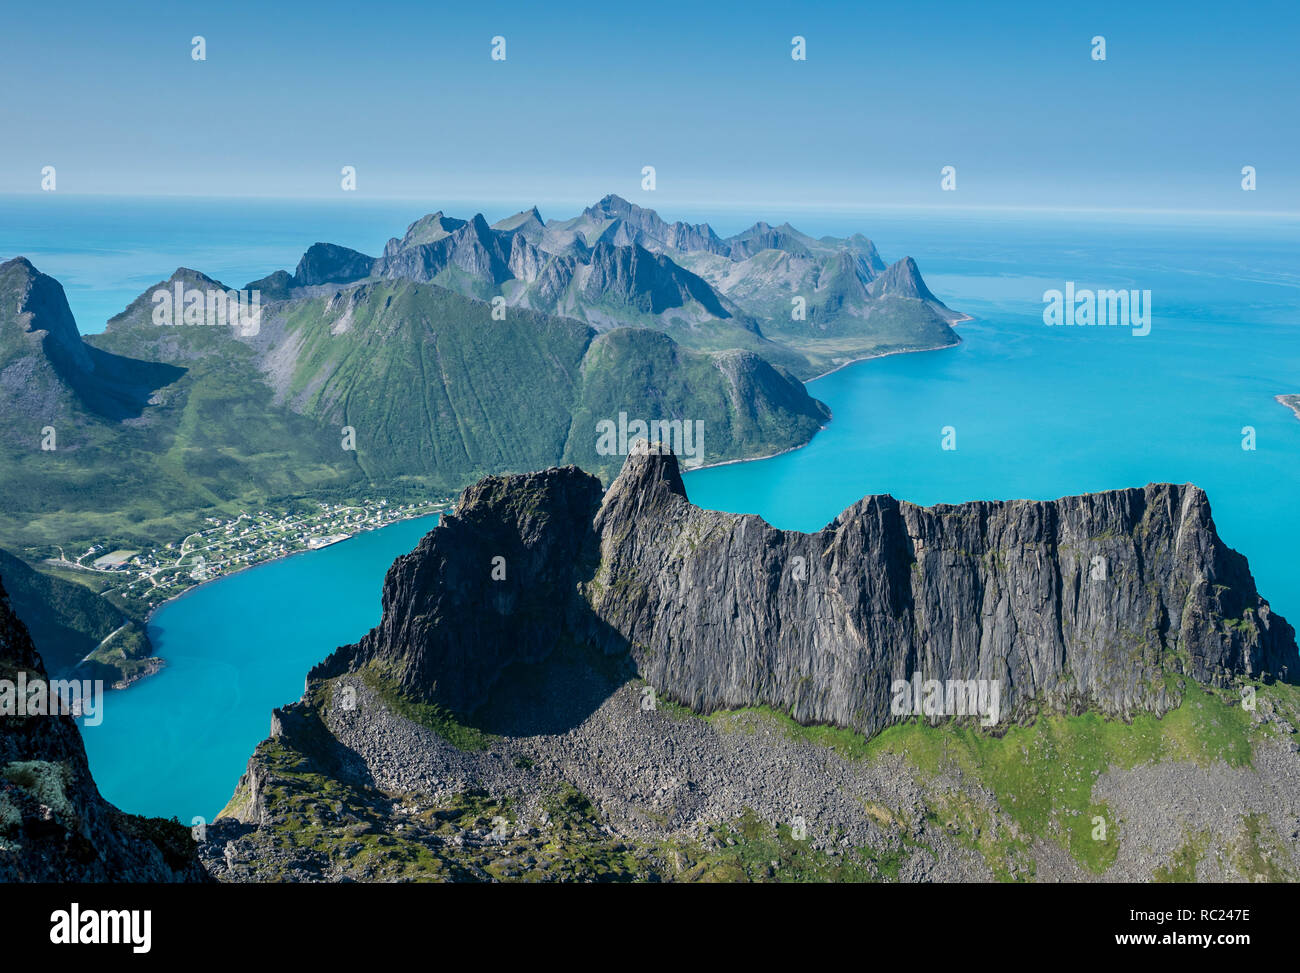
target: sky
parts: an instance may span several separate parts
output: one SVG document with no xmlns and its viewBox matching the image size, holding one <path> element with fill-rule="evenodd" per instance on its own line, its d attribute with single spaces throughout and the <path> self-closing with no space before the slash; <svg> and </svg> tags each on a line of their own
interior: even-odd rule
<svg viewBox="0 0 1300 973">
<path fill-rule="evenodd" d="M 55 166 L 58 192 L 72 194 L 317 197 L 340 194 L 342 166 L 356 167 L 356 198 L 533 199 L 540 204 L 588 202 L 610 191 L 669 212 L 675 207 L 998 207 L 1300 212 L 1300 79 L 1292 52 L 1300 31 L 1300 4 L 1094 3 L 536 3 L 338 3 L 279 3 L 48 3 L 7 19 L 0 41 L 0 193 L 39 193 L 43 166 Z M 955 166 L 956 190 L 941 190 L 942 167 Z M 1242 166 L 1256 169 L 1256 191 L 1242 190 Z M 807 60 L 791 59 L 794 36 L 806 38 Z M 505 37 L 505 61 L 491 58 L 492 37 Z M 643 166 L 655 167 L 654 193 L 642 189 Z M 1106 60 L 1093 60 L 1093 36 L 1105 37 Z M 191 58 L 196 34 L 206 41 L 206 61 Z"/>
</svg>

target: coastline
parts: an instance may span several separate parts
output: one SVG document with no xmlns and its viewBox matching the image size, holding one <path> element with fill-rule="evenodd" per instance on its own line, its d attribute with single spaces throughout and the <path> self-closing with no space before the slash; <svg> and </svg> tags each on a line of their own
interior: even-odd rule
<svg viewBox="0 0 1300 973">
<path fill-rule="evenodd" d="M 702 465 L 683 470 L 684 477 L 692 473 L 708 469 L 743 463 L 757 462 L 777 457 L 804 448 L 813 441 L 815 435 L 806 442 L 779 451 L 774 453 L 756 457 L 740 458 Z M 818 432 L 825 429 L 825 425 L 819 427 Z"/>
<path fill-rule="evenodd" d="M 307 548 L 241 567 L 215 578 L 200 582 L 164 600 L 149 610 L 139 622 L 146 630 L 156 614 L 164 607 L 212 583 L 249 571 L 305 554 L 313 553 L 335 545 L 331 544 L 320 548 Z M 807 380 L 802 384 L 807 385 L 850 366 L 864 362 L 899 355 L 938 351 L 956 347 L 964 340 L 958 335 L 956 343 L 920 348 L 901 348 L 855 358 Z M 713 468 L 772 459 L 803 448 L 814 441 L 815 434 L 805 442 L 762 456 L 739 458 L 710 463 L 682 471 L 686 474 Z M 361 530 L 347 539 L 375 530 L 423 517 L 439 516 L 453 509 L 453 505 L 449 505 L 440 510 L 399 518 L 382 525 Z M 127 689 L 162 670 L 167 663 L 161 656 L 152 656 L 149 661 L 158 664 L 130 679 L 119 688 Z M 974 320 L 974 316 L 964 315 L 949 325 Z M 822 424 L 817 432 L 827 429 L 827 425 Z M 1292 407 L 1299 418 L 1300 408 Z M 826 422 L 834 421 L 833 411 Z"/>
<path fill-rule="evenodd" d="M 907 354 L 922 353 L 949 349 L 956 347 L 964 341 L 958 336 L 957 342 L 951 344 L 919 348 L 901 348 L 856 358 L 841 364 L 827 371 L 806 380 L 805 385 L 817 381 L 852 365 L 881 358 Z"/>
<path fill-rule="evenodd" d="M 151 609 L 138 623 L 146 630 L 157 612 L 166 606 L 186 597 L 208 585 L 242 573 L 264 567 L 302 555 L 316 552 L 336 545 L 331 544 L 318 548 L 308 548 L 244 566 L 214 578 L 194 584 L 183 591 L 167 598 Z M 154 655 L 140 661 L 147 663 L 143 670 L 109 687 L 114 691 L 124 691 L 166 669 L 166 658 Z M 454 508 L 450 505 L 440 510 L 399 518 L 379 526 L 360 530 L 346 538 L 351 539 L 370 532 L 421 518 L 441 515 Z"/>
<path fill-rule="evenodd" d="M 804 386 L 856 364 L 898 355 L 921 353 L 944 350 L 956 347 L 964 341 L 959 335 L 957 342 L 952 344 L 920 348 L 910 348 L 896 349 L 856 358 L 841 364 L 821 374 L 803 381 Z M 774 458 L 804 448 L 815 440 L 815 435 L 806 442 L 763 456 L 740 458 L 710 463 L 684 470 L 683 475 L 709 469 L 744 463 L 757 462 Z M 958 323 L 974 320 L 973 316 L 963 315 Z M 817 432 L 824 430 L 828 426 L 822 425 Z M 833 421 L 834 416 L 833 411 L 828 421 Z"/>
<path fill-rule="evenodd" d="M 951 344 L 917 348 L 901 348 L 856 358 L 841 364 L 829 370 L 804 381 L 805 386 L 851 365 L 866 361 L 897 355 L 919 353 L 949 349 L 960 345 L 964 340 L 957 334 L 957 341 Z M 973 316 L 963 314 L 960 318 L 949 323 L 950 327 L 975 320 Z"/>
<path fill-rule="evenodd" d="M 1289 409 L 1293 412 L 1297 419 L 1300 419 L 1300 394 L 1288 393 L 1274 396 L 1275 401 Z"/>
<path fill-rule="evenodd" d="M 167 605 L 185 597 L 205 586 L 218 582 L 242 573 L 260 568 L 306 554 L 315 553 L 346 541 L 339 541 L 319 548 L 306 548 L 244 566 L 190 586 L 180 593 L 170 596 L 149 610 L 140 623 L 147 627 L 157 612 Z M 370 532 L 424 517 L 439 516 L 453 508 L 449 505 L 443 509 L 411 516 L 398 518 L 384 524 L 359 530 L 344 540 L 349 540 Z"/>
</svg>

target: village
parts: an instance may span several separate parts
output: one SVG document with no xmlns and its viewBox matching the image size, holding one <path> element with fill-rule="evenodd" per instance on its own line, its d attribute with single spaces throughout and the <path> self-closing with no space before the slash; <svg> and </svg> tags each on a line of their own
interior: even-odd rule
<svg viewBox="0 0 1300 973">
<path fill-rule="evenodd" d="M 315 511 L 280 513 L 263 510 L 240 514 L 232 519 L 205 518 L 208 527 L 185 536 L 180 542 L 146 550 L 110 549 L 109 544 L 91 545 L 79 556 L 70 559 L 66 554 L 55 562 L 85 570 L 120 576 L 122 582 L 102 592 L 133 614 L 147 615 L 165 601 L 194 586 L 281 557 L 326 547 L 361 533 L 404 520 L 439 513 L 449 508 L 450 500 L 395 504 L 383 499 L 362 504 L 320 503 Z"/>
</svg>

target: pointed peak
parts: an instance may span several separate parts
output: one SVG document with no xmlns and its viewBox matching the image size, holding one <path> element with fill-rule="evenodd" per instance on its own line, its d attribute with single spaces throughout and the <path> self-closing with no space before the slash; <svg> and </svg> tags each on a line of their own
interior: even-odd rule
<svg viewBox="0 0 1300 973">
<path fill-rule="evenodd" d="M 199 271 L 185 267 L 178 267 L 164 283 L 171 284 L 178 282 L 185 284 L 195 284 L 224 289 L 224 285 L 220 282 Z"/>
<path fill-rule="evenodd" d="M 641 497 L 647 499 L 661 499 L 674 496 L 686 499 L 686 493 L 678 459 L 669 446 L 661 442 L 650 443 L 644 439 L 639 439 L 629 445 L 629 451 L 622 470 L 610 487 L 606 499 L 606 504 L 624 497 Z"/>
<path fill-rule="evenodd" d="M 409 225 L 402 239 L 395 245 L 390 241 L 386 251 L 436 242 L 466 225 L 466 221 L 448 216 L 441 210 L 421 217 Z"/>
<path fill-rule="evenodd" d="M 502 232 L 513 233 L 522 230 L 533 232 L 544 228 L 545 224 L 538 209 L 535 205 L 530 209 L 520 211 L 502 219 L 492 225 L 492 229 Z"/>
<path fill-rule="evenodd" d="M 597 215 L 607 218 L 622 217 L 641 212 L 653 213 L 653 210 L 645 210 L 641 207 L 616 194 L 611 193 L 603 197 L 595 204 L 587 208 L 586 215 Z"/>
<path fill-rule="evenodd" d="M 30 261 L 24 256 L 20 255 L 0 264 L 0 272 L 15 270 L 20 270 L 31 275 L 35 275 L 40 273 Z"/>
</svg>

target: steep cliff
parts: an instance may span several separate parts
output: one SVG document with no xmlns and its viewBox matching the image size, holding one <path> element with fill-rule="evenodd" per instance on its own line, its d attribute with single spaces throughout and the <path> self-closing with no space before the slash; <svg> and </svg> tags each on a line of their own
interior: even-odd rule
<svg viewBox="0 0 1300 973">
<path fill-rule="evenodd" d="M 123 813 L 101 798 L 89 771 L 81 735 L 71 715 L 0 715 L 0 882 L 113 881 L 167 882 L 207 880 L 188 829 L 173 820 L 149 819 Z M 48 675 L 27 631 L 14 614 L 4 589 L 0 586 L 0 699 L 18 685 L 21 673 L 26 687 L 45 686 Z"/>
<path fill-rule="evenodd" d="M 611 656 L 628 656 L 641 676 L 662 693 L 700 712 L 764 704 L 789 713 L 800 723 L 831 723 L 871 734 L 906 718 L 891 708 L 896 680 L 978 680 L 997 687 L 1000 724 L 1041 713 L 1093 709 L 1121 718 L 1168 711 L 1180 701 L 1174 673 L 1219 686 L 1236 676 L 1294 681 L 1300 669 L 1293 630 L 1257 593 L 1245 560 L 1219 540 L 1202 490 L 1166 484 L 1051 501 L 983 502 L 924 508 L 883 496 L 864 498 L 814 535 L 776 530 L 757 517 L 706 511 L 689 504 L 674 456 L 657 446 L 631 457 L 602 500 L 596 480 L 573 467 L 516 477 L 489 477 L 465 492 L 455 511 L 410 554 L 398 559 L 385 581 L 383 622 L 358 644 L 341 649 L 311 674 L 322 679 L 378 662 L 409 696 L 467 714 L 485 703 L 498 676 L 513 662 L 537 662 L 563 641 L 586 643 Z"/>
</svg>

